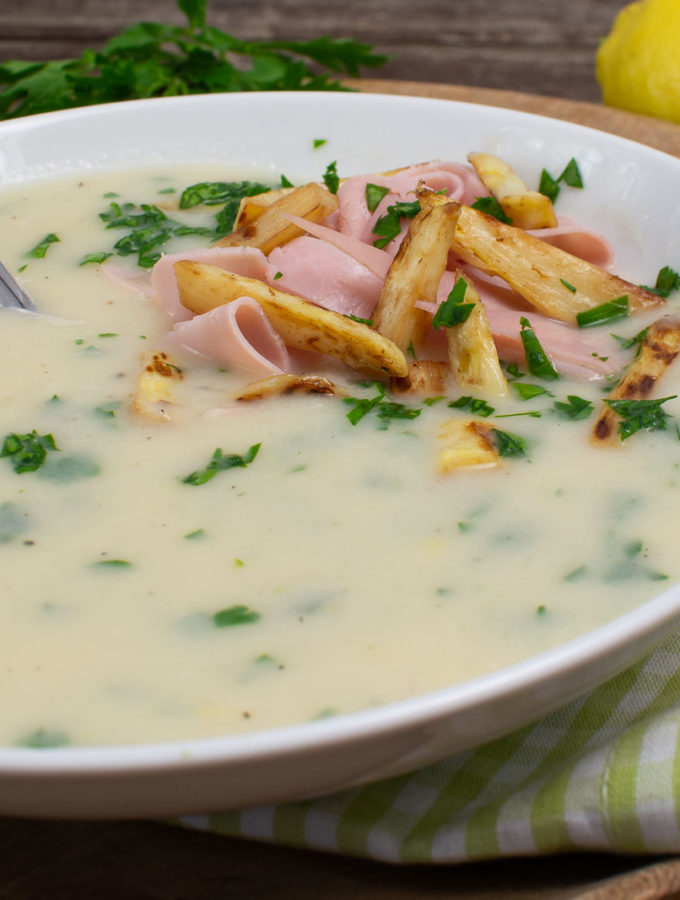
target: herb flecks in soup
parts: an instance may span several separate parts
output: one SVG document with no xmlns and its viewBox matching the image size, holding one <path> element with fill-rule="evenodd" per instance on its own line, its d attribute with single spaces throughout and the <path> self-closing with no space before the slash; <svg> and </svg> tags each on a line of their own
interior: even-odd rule
<svg viewBox="0 0 680 900">
<path fill-rule="evenodd" d="M 680 489 L 675 321 L 669 318 L 678 278 L 670 267 L 652 290 L 630 286 L 607 270 L 607 243 L 595 235 L 586 256 L 563 269 L 563 246 L 574 248 L 579 227 L 540 224 L 528 235 L 518 217 L 550 214 L 546 204 L 485 155 L 478 172 L 457 164 L 430 164 L 395 173 L 343 179 L 336 168 L 299 193 L 288 182 L 269 193 L 255 179 L 231 182 L 220 172 L 114 172 L 14 188 L 0 194 L 2 256 L 37 302 L 39 314 L 0 310 L 0 633 L 3 685 L 0 742 L 36 748 L 190 738 L 269 728 L 383 704 L 488 672 L 567 640 L 646 600 L 680 575 L 672 528 Z M 551 180 L 568 190 L 572 172 Z"/>
</svg>

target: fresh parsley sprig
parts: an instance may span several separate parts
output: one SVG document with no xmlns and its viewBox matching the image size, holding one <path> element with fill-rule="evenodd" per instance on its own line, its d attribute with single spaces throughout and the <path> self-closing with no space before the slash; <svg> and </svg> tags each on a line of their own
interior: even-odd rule
<svg viewBox="0 0 680 900">
<path fill-rule="evenodd" d="M 458 278 L 446 299 L 441 303 L 432 319 L 432 325 L 436 331 L 441 327 L 454 327 L 465 322 L 475 306 L 475 302 L 464 303 L 467 286 L 467 283 L 464 278 Z"/>
<path fill-rule="evenodd" d="M 524 350 L 528 369 L 533 376 L 542 378 L 546 380 L 559 380 L 559 374 L 554 368 L 547 354 L 540 343 L 528 319 L 522 315 L 520 319 L 520 336 Z"/>
<path fill-rule="evenodd" d="M 400 403 L 388 400 L 386 396 L 384 386 L 379 382 L 371 382 L 361 386 L 373 386 L 377 392 L 372 398 L 363 398 L 349 397 L 343 398 L 343 402 L 352 407 L 345 417 L 354 427 L 366 416 L 374 410 L 379 421 L 378 430 L 384 430 L 388 429 L 390 422 L 395 419 L 410 420 L 417 418 L 421 413 L 421 408 L 410 407 Z"/>
<path fill-rule="evenodd" d="M 661 398 L 642 400 L 608 399 L 604 401 L 621 419 L 619 426 L 619 432 L 622 442 L 639 430 L 643 429 L 649 431 L 666 430 L 668 415 L 661 405 L 677 396 L 673 395 Z"/>
<path fill-rule="evenodd" d="M 183 483 L 195 486 L 203 485 L 214 477 L 218 472 L 237 467 L 246 467 L 253 462 L 259 451 L 261 444 L 257 443 L 251 446 L 244 455 L 234 454 L 225 454 L 221 448 L 216 448 L 210 461 L 205 468 L 194 472 L 182 479 Z"/>
<path fill-rule="evenodd" d="M 15 472 L 19 474 L 38 470 L 46 460 L 47 452 L 58 450 L 54 438 L 51 434 L 39 435 L 35 429 L 31 432 L 23 434 L 11 433 L 5 436 L 0 452 L 0 458 L 9 458 Z"/>
<path fill-rule="evenodd" d="M 142 98 L 219 92 L 293 90 L 348 90 L 328 73 L 358 77 L 362 67 L 374 68 L 386 63 L 387 57 L 373 53 L 371 46 L 348 38 L 334 39 L 324 36 L 307 41 L 243 41 L 219 29 L 206 24 L 206 0 L 177 0 L 177 5 L 187 18 L 187 25 L 178 26 L 156 22 L 138 22 L 110 40 L 99 50 L 86 50 L 79 58 L 39 62 L 9 60 L 0 65 L 0 118 L 9 118 L 80 106 Z"/>
<path fill-rule="evenodd" d="M 420 202 L 416 201 L 399 201 L 392 205 L 388 206 L 386 213 L 377 220 L 371 232 L 380 237 L 372 243 L 378 248 L 382 249 L 401 233 L 401 218 L 414 218 L 421 210 Z"/>
<path fill-rule="evenodd" d="M 583 180 L 576 160 L 572 157 L 569 161 L 560 175 L 555 179 L 546 169 L 542 169 L 538 191 L 548 197 L 554 203 L 560 191 L 560 183 L 564 183 L 571 187 L 578 188 L 584 188 Z"/>
</svg>

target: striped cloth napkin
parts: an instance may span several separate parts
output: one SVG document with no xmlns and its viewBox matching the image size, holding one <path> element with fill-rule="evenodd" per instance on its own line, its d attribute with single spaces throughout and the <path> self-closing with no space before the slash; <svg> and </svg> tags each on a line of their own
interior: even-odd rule
<svg viewBox="0 0 680 900">
<path fill-rule="evenodd" d="M 182 818 L 183 825 L 219 833 L 394 862 L 413 863 L 447 863 L 573 850 L 655 853 L 680 853 L 680 634 L 670 637 L 645 659 L 590 693 L 529 726 L 483 746 L 406 775 L 309 801 L 255 807 L 233 812 Z"/>
</svg>

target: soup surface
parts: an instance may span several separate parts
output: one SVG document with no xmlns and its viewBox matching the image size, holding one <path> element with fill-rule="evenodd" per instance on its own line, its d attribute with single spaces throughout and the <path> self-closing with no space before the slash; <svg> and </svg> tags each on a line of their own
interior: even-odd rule
<svg viewBox="0 0 680 900">
<path fill-rule="evenodd" d="M 546 389 L 525 400 L 514 388 L 485 422 L 521 438 L 527 452 L 492 470 L 441 474 L 436 470 L 437 434 L 443 422 L 470 412 L 449 406 L 463 391 L 428 403 L 417 397 L 403 401 L 420 412 L 414 418 L 383 420 L 374 411 L 352 425 L 343 398 L 294 394 L 243 405 L 232 398 L 251 377 L 178 352 L 167 345 L 168 316 L 154 302 L 82 258 L 113 243 L 99 217 L 114 192 L 121 201 L 172 203 L 171 190 L 225 172 L 118 171 L 10 188 L 0 195 L 1 257 L 35 299 L 39 313 L 0 310 L 0 436 L 37 434 L 47 454 L 39 469 L 17 473 L 10 453 L 0 460 L 0 742 L 7 745 L 110 744 L 203 737 L 274 727 L 387 703 L 486 673 L 559 644 L 645 601 L 680 577 L 674 522 L 680 493 L 680 444 L 675 427 L 640 433 L 610 450 L 589 446 L 593 419 L 560 418 L 553 405 L 575 394 L 600 406 L 606 382 L 541 381 L 525 374 L 519 380 Z M 157 423 L 135 413 L 130 404 L 148 351 L 166 352 L 182 368 L 173 423 Z M 348 369 L 333 377 L 351 398 L 373 398 L 376 388 Z M 205 469 L 217 449 L 242 459 L 199 485 L 184 479 Z M 610 329 L 630 336 L 660 312 Z M 48 233 L 56 236 L 42 257 L 26 256 Z M 664 395 L 676 393 L 677 368 L 667 374 Z M 680 404 L 673 398 L 663 408 L 680 415 Z"/>
</svg>

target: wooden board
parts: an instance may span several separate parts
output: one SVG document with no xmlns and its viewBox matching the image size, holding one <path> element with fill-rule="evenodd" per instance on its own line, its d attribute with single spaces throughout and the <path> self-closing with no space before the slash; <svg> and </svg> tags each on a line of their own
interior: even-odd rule
<svg viewBox="0 0 680 900">
<path fill-rule="evenodd" d="M 680 125 L 666 121 L 632 113 L 593 103 L 497 89 L 407 81 L 396 81 L 364 79 L 360 81 L 347 81 L 349 85 L 359 87 L 363 92 L 429 97 L 475 103 L 519 110 L 585 125 L 643 143 L 673 155 L 680 156 Z"/>
</svg>

